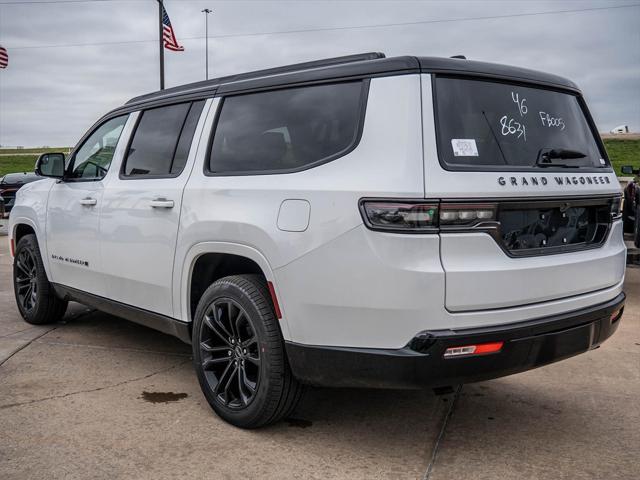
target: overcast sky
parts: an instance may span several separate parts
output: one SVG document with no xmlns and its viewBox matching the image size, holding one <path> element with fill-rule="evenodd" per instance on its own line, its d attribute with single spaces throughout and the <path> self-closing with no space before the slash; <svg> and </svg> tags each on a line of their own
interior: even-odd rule
<svg viewBox="0 0 640 480">
<path fill-rule="evenodd" d="M 640 131 L 640 7 L 608 8 L 640 4 L 640 0 L 542 1 L 259 1 L 164 0 L 179 42 L 186 47 L 184 53 L 165 52 L 167 87 L 204 79 L 204 7 L 215 11 L 210 17 L 210 76 L 219 76 L 321 58 L 370 51 L 383 51 L 387 56 L 402 55 L 449 56 L 462 53 L 471 59 L 510 64 L 568 76 L 582 88 L 601 132 L 626 123 L 634 132 Z M 73 145 L 98 117 L 132 97 L 159 89 L 156 0 L 112 0 L 20 1 L 0 0 L 0 44 L 9 51 L 9 68 L 0 71 L 0 145 L 51 146 Z M 368 28 L 346 29 L 341 27 L 432 21 L 442 22 Z M 530 15 L 535 13 L 583 9 L 588 11 Z M 493 19 L 485 17 L 519 15 Z M 292 30 L 296 33 L 272 33 Z"/>
</svg>

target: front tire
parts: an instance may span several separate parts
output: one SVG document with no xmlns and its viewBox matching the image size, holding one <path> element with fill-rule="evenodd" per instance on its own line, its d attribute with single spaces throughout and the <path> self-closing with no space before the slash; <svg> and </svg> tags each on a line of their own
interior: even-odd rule
<svg viewBox="0 0 640 480">
<path fill-rule="evenodd" d="M 33 233 L 22 237 L 17 243 L 13 265 L 13 275 L 14 291 L 18 309 L 24 320 L 28 323 L 38 325 L 52 323 L 61 319 L 66 311 L 68 302 L 57 297 L 53 288 L 47 278 L 36 237 Z"/>
<path fill-rule="evenodd" d="M 302 387 L 292 374 L 287 361 L 283 340 L 265 280 L 260 275 L 239 275 L 222 278 L 211 285 L 202 295 L 195 313 L 192 340 L 194 366 L 205 397 L 215 412 L 226 421 L 241 428 L 256 428 L 276 422 L 291 413 L 302 395 Z"/>
</svg>

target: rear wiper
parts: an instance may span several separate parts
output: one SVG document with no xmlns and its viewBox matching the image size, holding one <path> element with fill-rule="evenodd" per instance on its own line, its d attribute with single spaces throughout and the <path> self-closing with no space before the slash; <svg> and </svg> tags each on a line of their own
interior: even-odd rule
<svg viewBox="0 0 640 480">
<path fill-rule="evenodd" d="M 538 158 L 536 162 L 537 166 L 542 167 L 563 167 L 567 168 L 576 167 L 576 165 L 570 165 L 563 163 L 553 162 L 557 159 L 564 160 L 578 160 L 586 157 L 587 155 L 579 151 L 559 148 L 561 149 L 541 149 L 538 155 Z"/>
</svg>

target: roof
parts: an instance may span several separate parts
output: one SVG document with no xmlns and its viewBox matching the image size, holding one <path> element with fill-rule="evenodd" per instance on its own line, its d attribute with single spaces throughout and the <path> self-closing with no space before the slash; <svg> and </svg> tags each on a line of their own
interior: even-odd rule
<svg viewBox="0 0 640 480">
<path fill-rule="evenodd" d="M 150 103 L 162 103 L 175 99 L 203 98 L 215 94 L 224 94 L 251 91 L 267 88 L 333 80 L 416 73 L 435 73 L 455 75 L 468 75 L 489 78 L 497 78 L 540 85 L 579 92 L 578 87 L 571 81 L 562 77 L 533 70 L 498 64 L 481 62 L 458 58 L 421 57 L 403 56 L 386 58 L 383 53 L 369 53 L 339 57 L 250 72 L 188 84 L 159 91 L 133 98 L 125 104 L 125 108 Z"/>
</svg>

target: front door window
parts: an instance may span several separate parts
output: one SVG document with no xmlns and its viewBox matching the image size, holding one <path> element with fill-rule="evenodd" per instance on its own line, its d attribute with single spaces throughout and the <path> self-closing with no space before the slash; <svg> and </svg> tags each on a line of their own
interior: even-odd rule
<svg viewBox="0 0 640 480">
<path fill-rule="evenodd" d="M 101 180 L 106 174 L 113 158 L 116 146 L 127 119 L 128 115 L 123 115 L 109 120 L 103 124 L 94 131 L 77 151 L 74 157 L 72 171 L 70 177 L 75 179 L 92 180 Z"/>
</svg>

